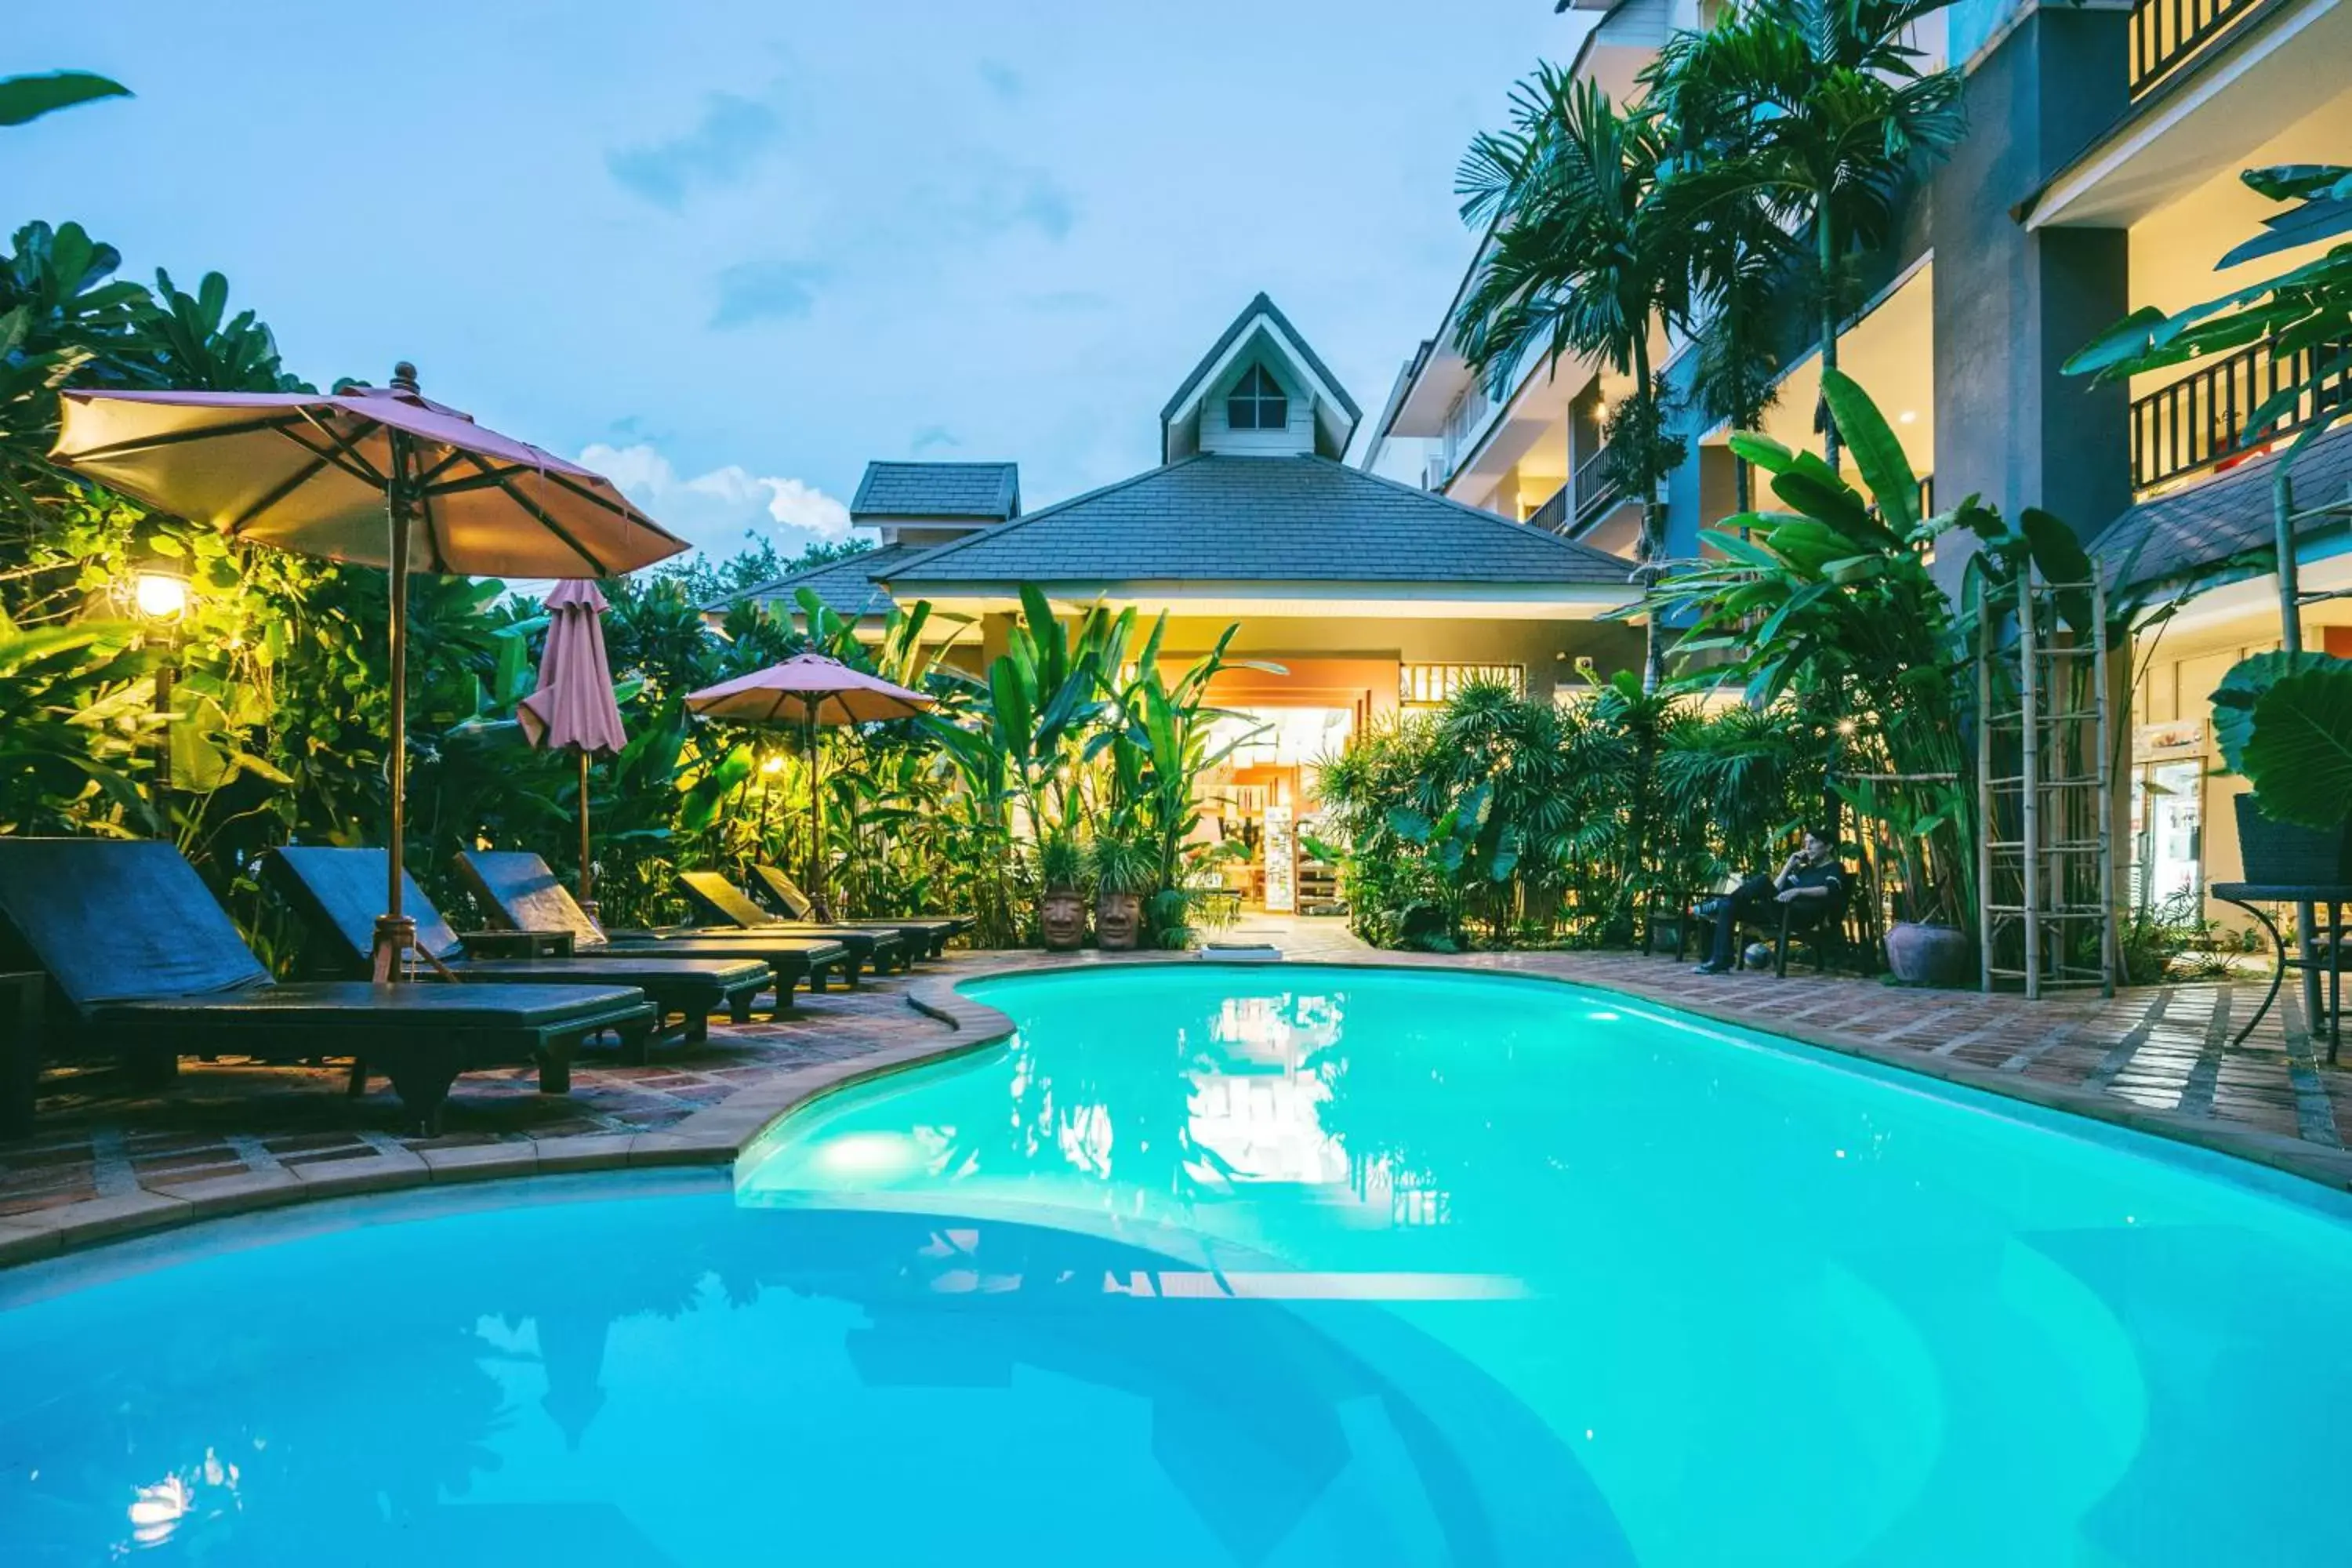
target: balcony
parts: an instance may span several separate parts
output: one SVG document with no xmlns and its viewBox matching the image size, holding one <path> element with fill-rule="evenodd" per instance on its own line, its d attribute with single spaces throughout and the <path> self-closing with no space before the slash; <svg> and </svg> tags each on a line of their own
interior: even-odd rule
<svg viewBox="0 0 2352 1568">
<path fill-rule="evenodd" d="M 2258 0 L 2135 0 L 2130 18 L 2128 79 L 2130 94 L 2136 99 L 2152 89 L 2179 65 L 2253 8 Z"/>
<path fill-rule="evenodd" d="M 1545 502 L 1527 519 L 1528 525 L 1544 531 L 1557 534 L 1562 531 L 1568 521 L 1568 505 L 1572 487 L 1570 482 L 1563 482 Z"/>
<path fill-rule="evenodd" d="M 2249 415 L 2282 389 L 2309 382 L 2302 395 L 2273 429 L 2276 435 L 2289 434 L 2352 402 L 2352 369 L 2347 368 L 2350 340 L 2278 355 L 2270 342 L 2257 343 L 2210 363 L 2179 380 L 2133 399 L 2130 407 L 2130 443 L 2134 489 L 2141 492 L 2244 454 L 2240 450 Z M 2334 365 L 2326 374 L 2315 377 L 2322 363 Z"/>
</svg>

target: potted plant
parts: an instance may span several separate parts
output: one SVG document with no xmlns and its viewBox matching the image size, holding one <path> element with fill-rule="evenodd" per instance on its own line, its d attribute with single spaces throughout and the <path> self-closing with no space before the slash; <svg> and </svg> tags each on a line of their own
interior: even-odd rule
<svg viewBox="0 0 2352 1568">
<path fill-rule="evenodd" d="M 1838 793 L 1878 835 L 1881 866 L 1893 872 L 1892 898 L 1896 918 L 1887 926 L 1883 943 L 1890 974 L 1900 984 L 1947 988 L 1965 982 L 1971 969 L 1974 939 L 1958 922 L 1957 876 L 1950 873 L 1951 829 L 1959 816 L 1961 797 L 1953 785 L 1914 780 L 1881 790 L 1875 782 L 1837 784 Z"/>
<path fill-rule="evenodd" d="M 1151 852 L 1129 833 L 1107 831 L 1097 836 L 1092 845 L 1091 861 L 1097 893 L 1095 921 L 1097 945 L 1105 951 L 1128 951 L 1137 947 L 1141 933 L 1143 897 L 1152 890 L 1157 868 Z"/>
<path fill-rule="evenodd" d="M 2212 695 L 2215 736 L 2225 767 L 2245 778 L 2253 788 L 2235 800 L 2244 881 L 2276 886 L 2352 880 L 2352 659 L 2311 653 L 2290 655 L 2282 651 L 2254 656 L 2232 667 Z"/>
<path fill-rule="evenodd" d="M 1082 945 L 1086 924 L 1083 889 L 1084 856 L 1077 841 L 1065 830 L 1049 833 L 1039 847 L 1039 869 L 1043 890 L 1040 906 L 1040 925 L 1045 947 L 1052 951 L 1072 951 Z"/>
</svg>

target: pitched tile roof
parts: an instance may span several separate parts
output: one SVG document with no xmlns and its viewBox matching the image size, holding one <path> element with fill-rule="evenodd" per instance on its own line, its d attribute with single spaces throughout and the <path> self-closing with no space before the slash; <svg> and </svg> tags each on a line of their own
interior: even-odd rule
<svg viewBox="0 0 2352 1568">
<path fill-rule="evenodd" d="M 887 462 L 875 461 L 869 463 L 848 509 L 854 518 L 971 518 L 1000 521 L 1020 512 L 1016 463 Z"/>
<path fill-rule="evenodd" d="M 795 573 L 742 592 L 705 608 L 719 608 L 746 599 L 776 604 L 789 611 L 795 604 L 799 588 L 808 587 L 834 612 L 849 620 L 887 614 L 896 602 L 872 578 L 889 563 L 925 552 L 922 548 L 900 545 L 880 547 Z"/>
<path fill-rule="evenodd" d="M 915 589 L 941 583 L 1135 583 L 1154 581 L 1627 586 L 1630 563 L 1612 555 L 1323 458 L 1202 455 L 1186 458 L 873 571 L 895 588 Z"/>
<path fill-rule="evenodd" d="M 2147 588 L 2183 583 L 2202 569 L 2271 546 L 2274 536 L 2273 486 L 2278 458 L 2255 460 L 2194 487 L 2137 503 L 2123 512 L 2094 540 L 2090 552 L 2105 571 L 2112 589 Z M 2293 471 L 2298 509 L 2352 496 L 2352 425 L 2317 439 L 2296 458 Z M 2343 519 L 2307 519 L 2299 531 L 2305 537 L 2346 526 Z M 2270 570 L 2268 563 L 2249 563 L 2226 577 L 2253 576 Z"/>
</svg>

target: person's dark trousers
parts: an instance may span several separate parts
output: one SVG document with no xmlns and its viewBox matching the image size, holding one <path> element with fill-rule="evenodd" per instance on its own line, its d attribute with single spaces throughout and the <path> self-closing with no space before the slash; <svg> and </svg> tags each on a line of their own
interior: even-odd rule
<svg viewBox="0 0 2352 1568">
<path fill-rule="evenodd" d="M 1748 878 L 1734 892 L 1718 900 L 1710 963 L 1717 968 L 1730 968 L 1739 921 L 1759 916 L 1776 901 L 1777 889 L 1772 878 L 1760 875 Z"/>
</svg>

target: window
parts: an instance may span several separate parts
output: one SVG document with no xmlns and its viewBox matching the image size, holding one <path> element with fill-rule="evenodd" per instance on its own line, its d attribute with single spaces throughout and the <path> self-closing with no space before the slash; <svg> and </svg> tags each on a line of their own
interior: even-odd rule
<svg viewBox="0 0 2352 1568">
<path fill-rule="evenodd" d="M 1287 397 L 1278 383 L 1260 365 L 1253 365 L 1229 394 L 1227 404 L 1229 427 L 1237 430 L 1278 430 L 1287 427 Z"/>
<path fill-rule="evenodd" d="M 1435 707 L 1446 702 L 1465 687 L 1475 683 L 1502 684 L 1517 695 L 1524 696 L 1526 688 L 1525 666 L 1518 664 L 1406 663 L 1400 666 L 1400 700 L 1408 710 Z"/>
</svg>

